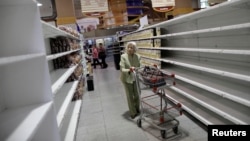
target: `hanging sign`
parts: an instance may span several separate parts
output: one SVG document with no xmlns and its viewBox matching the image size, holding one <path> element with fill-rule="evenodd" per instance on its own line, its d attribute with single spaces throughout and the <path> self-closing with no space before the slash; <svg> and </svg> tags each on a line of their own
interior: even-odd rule
<svg viewBox="0 0 250 141">
<path fill-rule="evenodd" d="M 99 24 L 99 19 L 97 18 L 82 18 L 84 19 L 79 19 L 77 20 L 77 24 L 78 24 L 82 33 L 87 32 L 89 32 L 93 30 L 97 29 L 97 25 Z"/>
<path fill-rule="evenodd" d="M 152 6 L 155 11 L 160 12 L 167 12 L 173 10 L 175 5 L 175 0 L 151 0 L 152 2 Z"/>
<path fill-rule="evenodd" d="M 84 16 L 89 17 L 100 17 L 105 15 L 107 13 L 105 12 L 90 12 L 86 13 L 83 13 Z"/>
<path fill-rule="evenodd" d="M 81 0 L 81 5 L 82 13 L 98 12 L 103 12 L 108 11 L 108 4 L 107 0 Z"/>
</svg>

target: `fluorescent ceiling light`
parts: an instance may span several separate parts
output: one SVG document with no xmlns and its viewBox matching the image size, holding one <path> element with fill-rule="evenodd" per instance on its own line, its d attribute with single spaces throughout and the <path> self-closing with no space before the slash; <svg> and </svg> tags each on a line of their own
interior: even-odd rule
<svg viewBox="0 0 250 141">
<path fill-rule="evenodd" d="M 37 6 L 42 6 L 42 4 L 38 2 L 37 1 Z"/>
<path fill-rule="evenodd" d="M 37 0 L 33 0 L 36 4 L 37 2 L 37 6 L 40 6 L 38 7 L 42 6 L 42 3 L 38 2 Z"/>
</svg>

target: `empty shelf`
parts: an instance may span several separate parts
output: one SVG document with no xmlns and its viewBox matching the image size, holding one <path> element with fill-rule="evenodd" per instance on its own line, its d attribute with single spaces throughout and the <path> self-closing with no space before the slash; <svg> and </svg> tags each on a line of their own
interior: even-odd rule
<svg viewBox="0 0 250 141">
<path fill-rule="evenodd" d="M 219 79 L 218 77 L 211 77 L 213 76 L 207 77 L 207 75 L 206 74 L 194 72 L 191 71 L 186 69 L 182 69 L 177 67 L 173 68 L 169 68 L 163 69 L 174 73 L 175 73 L 175 78 L 179 80 L 192 85 L 200 88 L 210 92 L 217 95 L 221 96 L 221 97 L 229 99 L 233 101 L 249 107 L 250 107 L 250 96 L 249 94 L 250 88 L 246 88 L 240 84 L 234 83 L 231 81 L 227 81 L 223 79 Z"/>
<path fill-rule="evenodd" d="M 178 81 L 176 86 L 174 87 L 170 87 L 171 89 L 181 95 L 190 100 L 194 103 L 201 105 L 198 107 L 202 106 L 206 108 L 229 121 L 236 124 L 248 124 L 250 123 L 249 116 L 250 116 L 249 112 L 249 108 L 245 106 L 227 99 L 225 99 L 217 95 L 214 95 L 206 91 L 192 86 L 187 84 L 185 85 Z"/>
<path fill-rule="evenodd" d="M 250 50 L 244 50 L 240 49 L 236 50 L 230 49 L 207 49 L 191 48 L 186 48 L 182 47 L 184 48 L 176 47 L 140 47 L 137 49 L 145 49 L 156 50 L 160 50 L 177 51 L 194 52 L 199 52 L 210 53 L 225 54 L 242 55 L 250 55 Z"/>
<path fill-rule="evenodd" d="M 82 100 L 77 100 L 75 103 L 72 115 L 70 119 L 69 125 L 68 127 L 64 141 L 74 140 L 75 138 L 76 130 L 78 123 L 78 119 L 80 115 L 81 106 Z"/>
<path fill-rule="evenodd" d="M 196 70 L 218 75 L 230 78 L 241 80 L 249 82 L 250 81 L 249 72 L 249 68 L 241 69 L 240 70 L 235 68 L 235 66 L 231 66 L 231 68 L 226 68 L 229 70 L 225 70 L 224 66 L 220 65 L 216 66 L 211 64 L 209 66 L 209 62 L 207 60 L 204 64 L 204 61 L 198 61 L 196 60 L 190 61 L 183 59 L 177 59 L 169 58 L 171 59 L 166 58 L 156 59 L 143 56 L 145 58 L 156 60 L 172 64 L 177 66 L 181 66 L 182 67 Z M 237 71 L 239 72 L 236 72 Z"/>
<path fill-rule="evenodd" d="M 44 56 L 46 55 L 43 53 L 38 53 L 36 54 L 32 54 L 22 55 L 16 56 L 4 57 L 0 57 L 0 66 L 8 64 L 15 63 L 31 59 Z"/>
<path fill-rule="evenodd" d="M 58 28 L 43 21 L 40 22 L 42 22 L 44 37 L 46 38 L 50 38 L 60 36 L 64 36 L 79 40 L 80 39 L 76 37 Z"/>
<path fill-rule="evenodd" d="M 65 82 L 74 71 L 77 67 L 79 65 L 76 65 L 67 69 L 59 69 L 50 73 L 52 85 L 52 93 L 55 94 L 56 94 L 61 87 L 62 87 Z"/>
<path fill-rule="evenodd" d="M 73 50 L 65 52 L 55 54 L 47 55 L 46 57 L 48 61 L 51 60 L 64 56 L 69 54 L 73 52 L 79 51 L 81 49 L 76 49 L 78 50 Z"/>
<path fill-rule="evenodd" d="M 65 115 L 69 105 L 75 92 L 79 81 L 76 81 L 74 82 L 65 83 L 58 93 L 57 94 L 55 98 L 54 99 L 55 105 L 59 104 L 61 106 L 56 107 L 56 111 L 58 111 L 57 114 L 57 121 L 59 128 Z"/>
<path fill-rule="evenodd" d="M 47 103 L 35 105 L 32 105 L 24 107 L 12 109 L 8 109 L 0 113 L 0 131 L 1 129 L 0 136 L 0 140 L 9 141 L 17 141 L 17 140 L 21 141 L 21 140 L 25 141 L 32 140 L 33 135 L 37 132 L 36 131 L 42 123 L 49 110 L 53 108 L 53 102 L 49 102 Z"/>
</svg>

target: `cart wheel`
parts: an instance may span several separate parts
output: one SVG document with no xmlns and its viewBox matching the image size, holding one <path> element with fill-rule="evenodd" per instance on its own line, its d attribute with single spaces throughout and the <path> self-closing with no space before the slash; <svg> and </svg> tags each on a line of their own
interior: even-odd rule
<svg viewBox="0 0 250 141">
<path fill-rule="evenodd" d="M 173 131 L 176 135 L 178 132 L 178 126 L 177 126 L 173 128 Z"/>
<path fill-rule="evenodd" d="M 137 122 L 137 126 L 141 128 L 142 127 L 141 123 L 141 119 L 138 119 Z"/>
<path fill-rule="evenodd" d="M 166 131 L 165 130 L 161 130 L 161 135 L 164 140 L 166 137 Z"/>
</svg>

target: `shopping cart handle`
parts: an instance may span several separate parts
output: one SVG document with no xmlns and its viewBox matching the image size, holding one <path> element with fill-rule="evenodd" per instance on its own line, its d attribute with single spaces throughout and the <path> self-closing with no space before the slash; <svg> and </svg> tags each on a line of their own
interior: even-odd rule
<svg viewBox="0 0 250 141">
<path fill-rule="evenodd" d="M 130 68 L 130 72 L 132 72 L 136 70 L 134 69 L 136 68 L 132 67 Z"/>
</svg>

